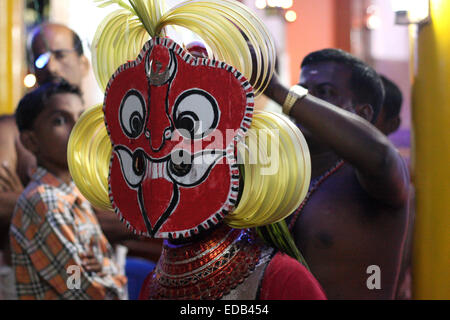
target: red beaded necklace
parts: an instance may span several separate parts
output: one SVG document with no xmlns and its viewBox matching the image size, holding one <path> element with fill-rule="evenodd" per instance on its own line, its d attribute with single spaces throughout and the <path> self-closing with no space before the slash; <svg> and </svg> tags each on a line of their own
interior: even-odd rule
<svg viewBox="0 0 450 320">
<path fill-rule="evenodd" d="M 300 214 L 312 195 L 324 181 L 340 169 L 344 165 L 344 161 L 340 160 L 331 168 L 319 177 L 314 180 L 311 184 L 308 192 L 305 198 L 297 210 L 292 214 L 292 218 L 289 224 L 289 229 L 291 232 Z"/>
</svg>

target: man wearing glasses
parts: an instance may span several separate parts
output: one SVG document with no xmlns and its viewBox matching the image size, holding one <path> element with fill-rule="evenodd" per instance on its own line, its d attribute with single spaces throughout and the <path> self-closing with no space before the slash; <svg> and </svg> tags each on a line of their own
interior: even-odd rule
<svg viewBox="0 0 450 320">
<path fill-rule="evenodd" d="M 36 165 L 34 156 L 23 147 L 19 140 L 19 133 L 13 115 L 0 117 L 0 299 L 14 299 L 14 284 L 10 266 L 11 265 L 8 238 L 8 233 L 10 221 L 17 199 L 29 181 L 31 171 Z M 35 74 L 39 86 L 50 81 L 55 82 L 63 78 L 71 84 L 80 87 L 90 68 L 88 59 L 84 56 L 81 42 L 79 36 L 70 29 L 62 25 L 47 23 L 37 27 L 31 32 L 27 48 L 31 67 Z"/>
<path fill-rule="evenodd" d="M 83 79 L 88 73 L 89 69 L 89 64 L 88 60 L 83 53 L 83 48 L 79 36 L 74 32 L 63 25 L 51 24 L 45 24 L 34 29 L 31 34 L 29 46 L 28 47 L 36 77 L 39 84 L 49 81 L 57 81 L 62 78 L 71 84 L 80 87 Z"/>
<path fill-rule="evenodd" d="M 20 144 L 19 134 L 14 115 L 0 117 L 0 299 L 15 299 L 15 291 L 10 259 L 9 238 L 8 234 L 11 217 L 18 198 L 29 181 L 32 171 L 36 166 L 35 157 Z M 82 44 L 79 37 L 75 32 L 63 25 L 47 23 L 34 28 L 30 34 L 27 49 L 30 60 L 30 67 L 36 75 L 38 86 L 48 82 L 57 82 L 62 79 L 80 88 L 90 71 L 90 64 L 83 52 Z M 95 211 L 102 229 L 111 244 L 124 244 L 128 249 L 129 256 L 134 256 L 157 262 L 161 249 L 161 242 L 149 239 L 142 239 L 133 235 L 117 217 L 109 212 Z M 145 276 L 149 273 L 150 263 L 141 259 L 139 263 L 141 269 L 145 269 Z"/>
</svg>

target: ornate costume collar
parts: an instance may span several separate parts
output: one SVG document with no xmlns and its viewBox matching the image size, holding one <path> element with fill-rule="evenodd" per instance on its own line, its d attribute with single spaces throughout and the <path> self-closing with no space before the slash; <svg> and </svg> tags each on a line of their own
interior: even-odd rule
<svg viewBox="0 0 450 320">
<path fill-rule="evenodd" d="M 251 274 L 261 257 L 261 246 L 257 243 L 255 235 L 248 230 L 232 229 L 226 225 L 222 225 L 207 237 L 197 242 L 185 245 L 171 245 L 166 240 L 160 260 L 152 275 L 149 299 L 220 299 L 240 284 Z"/>
</svg>

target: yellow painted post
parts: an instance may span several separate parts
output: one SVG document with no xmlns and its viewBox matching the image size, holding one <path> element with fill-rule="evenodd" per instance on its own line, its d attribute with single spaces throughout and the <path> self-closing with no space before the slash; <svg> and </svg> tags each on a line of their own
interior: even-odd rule
<svg viewBox="0 0 450 320">
<path fill-rule="evenodd" d="M 24 0 L 0 0 L 0 114 L 9 114 L 13 113 L 17 104 L 23 93 L 24 60 L 25 49 L 23 16 L 24 4 Z"/>
<path fill-rule="evenodd" d="M 414 240 L 413 269 L 414 299 L 450 299 L 450 0 L 431 0 L 431 23 L 423 27 L 419 32 L 417 40 L 417 58 L 417 67 L 413 87 L 413 132 L 414 181 L 416 192 L 416 220 Z"/>
</svg>

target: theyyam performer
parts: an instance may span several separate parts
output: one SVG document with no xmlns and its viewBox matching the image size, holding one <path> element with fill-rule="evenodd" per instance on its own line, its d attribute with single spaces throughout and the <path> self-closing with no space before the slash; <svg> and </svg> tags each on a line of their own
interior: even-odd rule
<svg viewBox="0 0 450 320">
<path fill-rule="evenodd" d="M 325 299 L 320 286 L 304 265 L 283 220 L 297 208 L 306 195 L 310 180 L 310 161 L 308 148 L 300 131 L 284 115 L 254 111 L 255 94 L 261 93 L 274 71 L 275 53 L 273 42 L 263 23 L 247 8 L 236 0 L 187 1 L 167 9 L 163 0 L 99 1 L 101 6 L 118 5 L 119 9 L 107 16 L 97 30 L 93 45 L 93 65 L 98 83 L 105 92 L 104 104 L 89 109 L 74 128 L 69 144 L 69 166 L 74 180 L 83 194 L 97 207 L 113 211 L 136 234 L 166 239 L 160 259 L 141 290 L 141 299 Z M 203 41 L 196 44 L 176 42 L 169 32 L 181 33 L 188 28 Z"/>
</svg>

